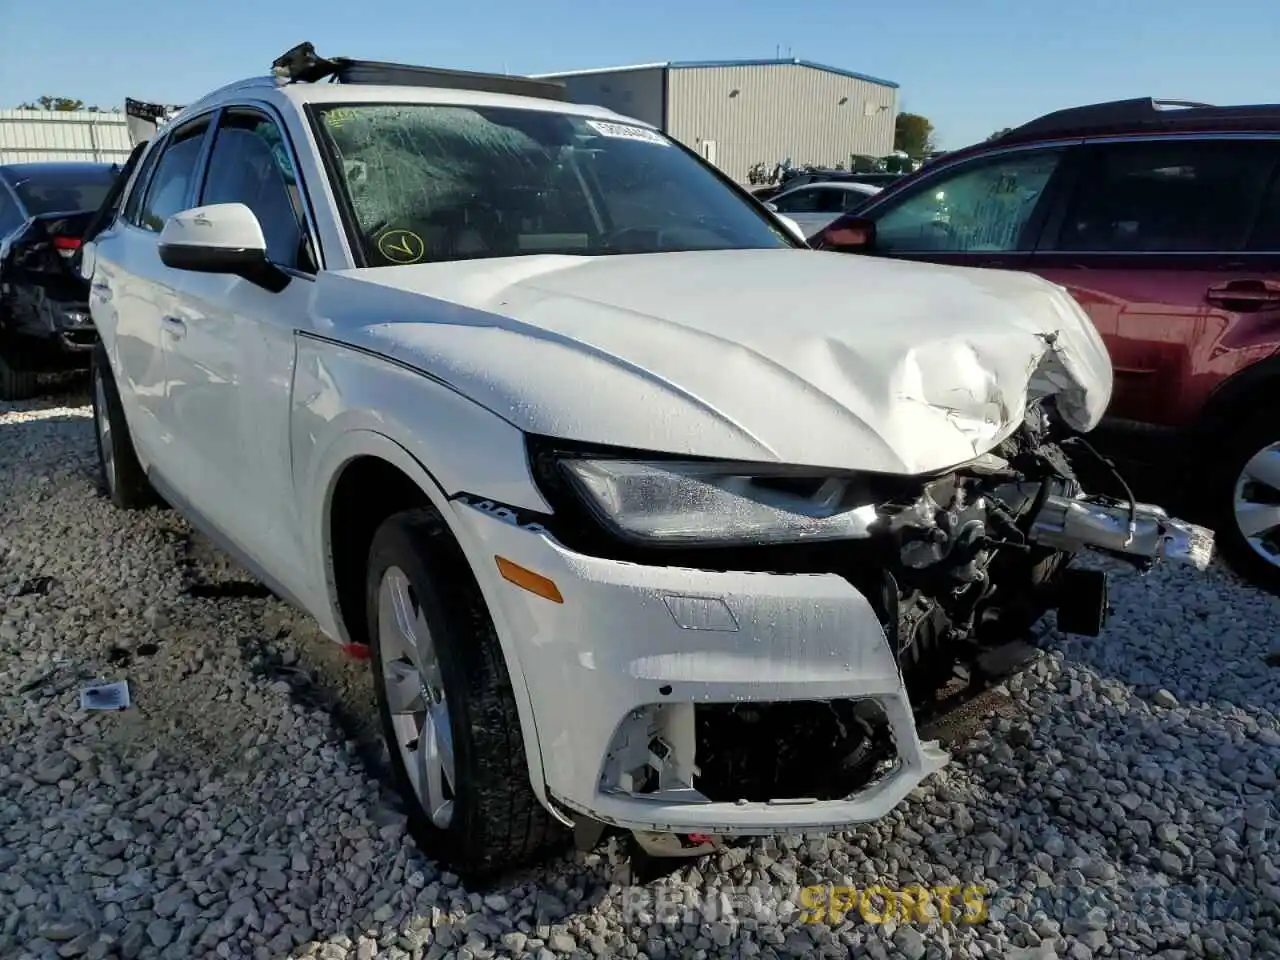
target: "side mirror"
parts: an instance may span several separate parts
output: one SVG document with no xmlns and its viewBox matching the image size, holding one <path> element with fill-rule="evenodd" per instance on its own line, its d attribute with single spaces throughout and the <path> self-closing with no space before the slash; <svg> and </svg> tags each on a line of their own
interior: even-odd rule
<svg viewBox="0 0 1280 960">
<path fill-rule="evenodd" d="M 830 223 L 812 239 L 811 245 L 816 249 L 850 253 L 870 251 L 874 247 L 875 239 L 875 222 L 853 213 L 843 215 Z"/>
<path fill-rule="evenodd" d="M 264 233 L 256 216 L 249 207 L 240 203 L 225 203 L 193 208 L 173 215 L 167 221 L 160 235 L 159 254 L 163 263 L 171 268 L 203 273 L 236 275 L 274 292 L 284 289 L 288 282 L 288 276 L 268 260 Z"/>
<path fill-rule="evenodd" d="M 777 213 L 778 209 L 776 205 L 771 201 L 764 201 L 764 206 L 772 212 Z"/>
</svg>

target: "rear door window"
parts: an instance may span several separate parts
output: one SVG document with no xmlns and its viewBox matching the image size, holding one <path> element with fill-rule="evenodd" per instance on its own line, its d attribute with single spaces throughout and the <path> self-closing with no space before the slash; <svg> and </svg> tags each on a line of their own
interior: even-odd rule
<svg viewBox="0 0 1280 960">
<path fill-rule="evenodd" d="M 1269 184 L 1254 221 L 1247 247 L 1249 252 L 1280 253 L 1280 167 L 1272 175 Z"/>
<path fill-rule="evenodd" d="M 848 192 L 839 189 L 829 188 L 818 188 L 813 191 L 817 196 L 815 212 L 824 213 L 841 213 L 845 207 L 845 202 Z"/>
<path fill-rule="evenodd" d="M 122 209 L 122 216 L 125 221 L 131 223 L 137 223 L 137 213 L 148 185 L 150 176 L 155 167 L 157 161 L 164 148 L 164 142 L 153 144 L 148 151 L 141 164 Z"/>
<path fill-rule="evenodd" d="M 854 211 L 859 209 L 868 203 L 873 195 L 853 190 L 841 191 L 842 195 L 842 209 L 845 211 Z"/>
<path fill-rule="evenodd" d="M 1094 144 L 1082 169 L 1059 229 L 1041 248 L 1065 252 L 1108 253 L 1206 253 L 1245 250 L 1275 170 L 1278 157 L 1275 143 L 1253 140 L 1166 140 Z"/>
<path fill-rule="evenodd" d="M 810 213 L 818 211 L 821 198 L 821 191 L 812 188 L 800 189 L 788 196 L 775 199 L 775 205 L 780 213 Z"/>
</svg>

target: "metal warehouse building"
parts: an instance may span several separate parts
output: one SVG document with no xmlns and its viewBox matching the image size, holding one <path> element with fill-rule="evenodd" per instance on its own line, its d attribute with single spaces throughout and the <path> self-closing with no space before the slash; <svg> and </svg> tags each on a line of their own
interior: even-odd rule
<svg viewBox="0 0 1280 960">
<path fill-rule="evenodd" d="M 879 157 L 892 153 L 897 109 L 898 83 L 799 59 L 670 62 L 539 75 L 564 82 L 571 100 L 599 105 L 653 124 L 697 151 L 735 179 L 745 182 L 751 165 L 762 161 L 769 169 L 789 156 L 796 165 L 849 166 L 852 154 Z"/>
<path fill-rule="evenodd" d="M 126 163 L 132 148 L 124 113 L 77 111 L 0 110 L 0 163 L 62 160 Z"/>
</svg>

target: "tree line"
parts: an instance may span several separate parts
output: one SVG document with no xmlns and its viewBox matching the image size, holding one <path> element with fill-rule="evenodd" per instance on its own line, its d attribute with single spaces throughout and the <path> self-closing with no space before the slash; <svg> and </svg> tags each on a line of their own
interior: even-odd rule
<svg viewBox="0 0 1280 960">
<path fill-rule="evenodd" d="M 895 126 L 894 149 L 905 153 L 914 160 L 918 160 L 937 149 L 934 139 L 934 127 L 930 120 L 919 114 L 905 112 L 897 114 Z"/>
<path fill-rule="evenodd" d="M 924 116 L 912 113 L 899 113 L 896 120 L 894 148 L 904 152 L 913 159 L 918 159 L 936 150 L 933 124 Z M 1013 127 L 1004 127 L 993 132 L 986 140 L 996 140 L 1012 131 Z"/>
<path fill-rule="evenodd" d="M 86 105 L 85 101 L 79 99 L 57 96 L 42 96 L 33 101 L 21 103 L 16 108 L 20 110 L 36 110 L 66 112 L 81 111 L 90 112 L 120 112 L 120 108 L 116 107 L 108 111 L 104 111 L 96 105 Z"/>
</svg>

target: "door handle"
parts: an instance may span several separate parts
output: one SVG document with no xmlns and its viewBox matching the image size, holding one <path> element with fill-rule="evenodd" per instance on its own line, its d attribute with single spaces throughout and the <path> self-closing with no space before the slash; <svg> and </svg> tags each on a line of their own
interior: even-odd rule
<svg viewBox="0 0 1280 960">
<path fill-rule="evenodd" d="M 1212 286 L 1207 289 L 1205 297 L 1208 302 L 1243 311 L 1264 309 L 1270 307 L 1280 307 L 1280 282 L 1265 280 L 1246 279 L 1230 281 Z"/>
<path fill-rule="evenodd" d="M 169 316 L 164 316 L 163 321 L 164 327 L 171 336 L 176 339 L 181 339 L 186 333 L 186 323 L 177 317 Z"/>
</svg>

